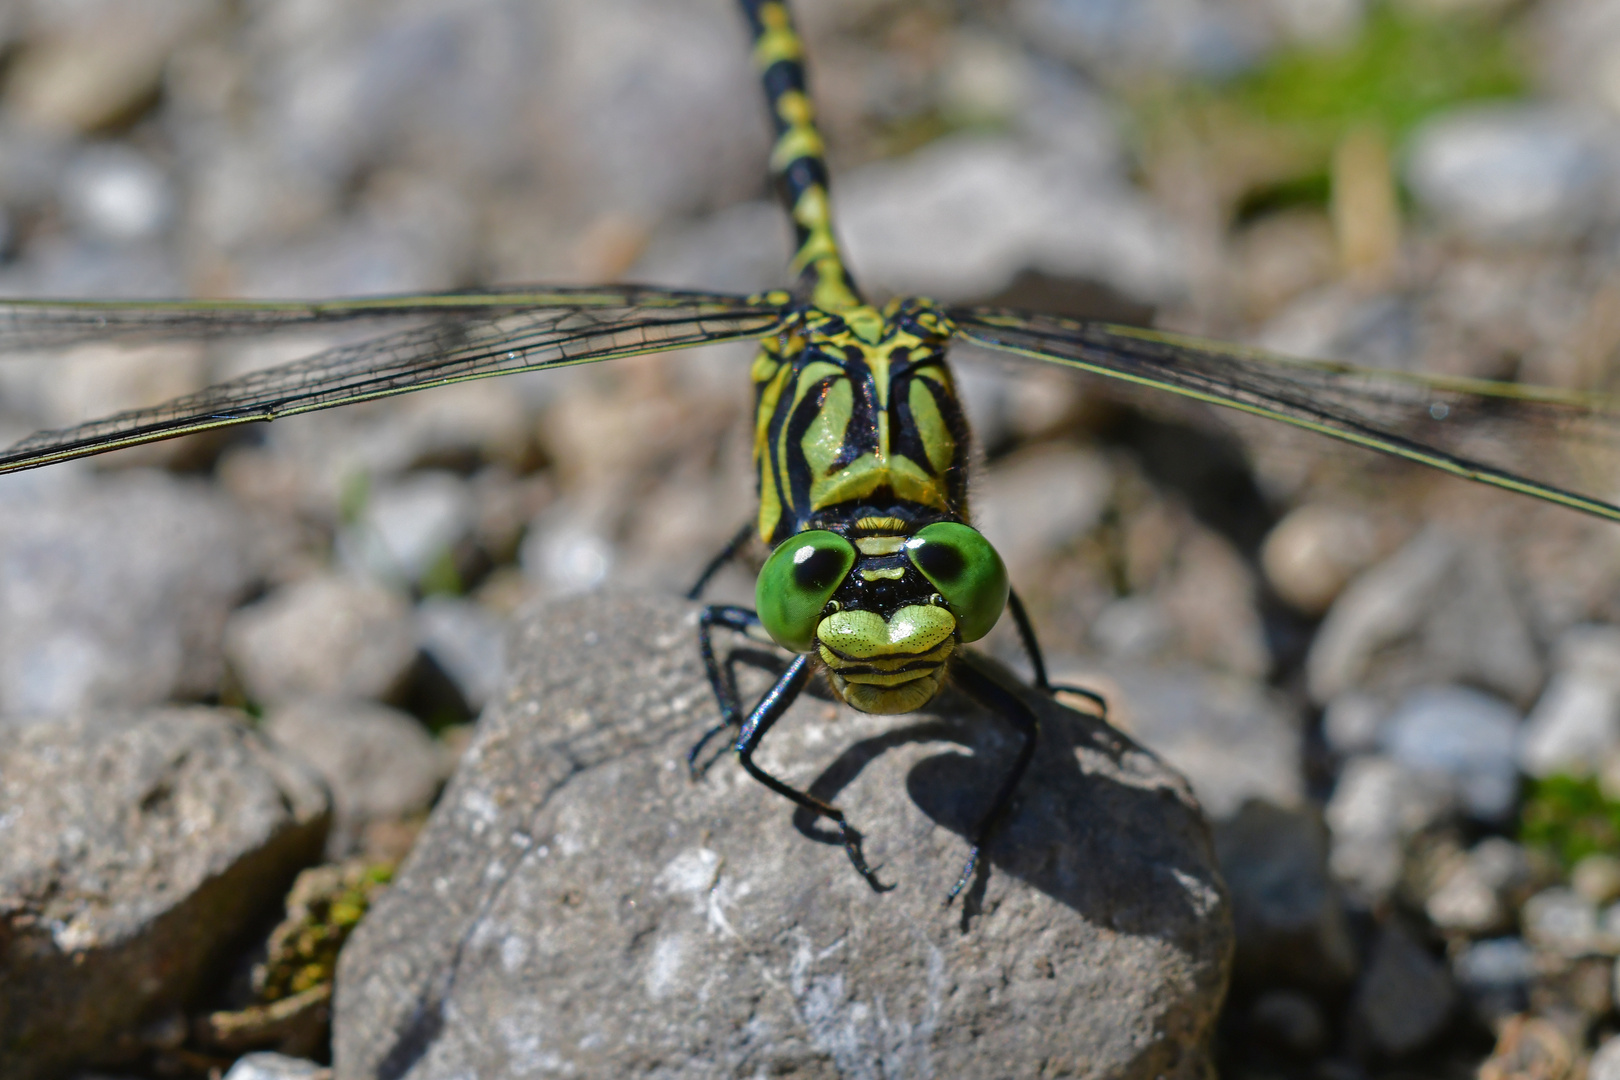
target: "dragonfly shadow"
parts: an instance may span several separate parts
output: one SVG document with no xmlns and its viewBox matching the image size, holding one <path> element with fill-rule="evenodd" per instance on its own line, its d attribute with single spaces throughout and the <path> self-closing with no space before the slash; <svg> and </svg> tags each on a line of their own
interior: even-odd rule
<svg viewBox="0 0 1620 1080">
<path fill-rule="evenodd" d="M 1183 781 L 1147 751 L 1097 717 L 1072 710 L 1029 688 L 1017 692 L 1037 712 L 1041 727 L 1035 755 L 1005 821 L 991 839 L 963 899 L 963 927 L 981 909 L 991 872 L 1007 873 L 1079 912 L 1088 921 L 1121 933 L 1185 939 L 1203 932 L 1213 902 L 1224 891 L 1214 870 L 1207 830 Z M 908 796 L 929 819 L 967 839 L 971 837 L 1016 758 L 1019 742 L 1010 726 L 965 696 L 949 691 L 937 701 L 938 715 L 849 745 L 809 786 L 810 793 L 830 803 L 864 771 L 886 755 L 922 745 L 957 744 L 911 762 L 904 775 Z M 814 815 L 802 810 L 793 817 L 800 832 L 821 842 L 838 843 L 838 835 Z"/>
</svg>

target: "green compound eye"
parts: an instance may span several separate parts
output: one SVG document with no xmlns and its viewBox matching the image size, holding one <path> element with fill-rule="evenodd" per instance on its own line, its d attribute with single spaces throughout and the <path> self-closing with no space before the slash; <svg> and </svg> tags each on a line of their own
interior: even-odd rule
<svg viewBox="0 0 1620 1080">
<path fill-rule="evenodd" d="M 912 563 L 937 589 L 957 622 L 961 641 L 970 642 L 982 638 L 994 627 L 1006 605 L 1009 589 L 1008 576 L 1001 558 L 987 540 L 975 529 L 956 522 L 937 522 L 925 527 L 905 543 L 905 549 Z"/>
<path fill-rule="evenodd" d="M 756 587 L 756 607 L 763 625 L 774 640 L 786 648 L 799 652 L 808 652 L 813 644 L 815 631 L 823 610 L 856 561 L 856 550 L 849 541 L 831 531 L 813 530 L 792 536 L 779 545 L 767 560 L 758 577 Z"/>
</svg>

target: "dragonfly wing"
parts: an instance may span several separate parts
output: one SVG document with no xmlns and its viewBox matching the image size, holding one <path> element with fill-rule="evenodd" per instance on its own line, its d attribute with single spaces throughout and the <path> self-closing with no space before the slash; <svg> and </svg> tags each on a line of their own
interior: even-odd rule
<svg viewBox="0 0 1620 1080">
<path fill-rule="evenodd" d="M 257 371 L 151 408 L 132 410 L 70 428 L 36 433 L 0 453 L 0 473 L 17 471 L 180 435 L 327 408 L 462 381 L 761 336 L 775 330 L 785 319 L 781 307 L 732 297 L 704 297 L 696 302 L 628 306 L 581 306 L 468 317 L 459 312 L 371 340 L 332 348 L 301 360 Z"/>
<path fill-rule="evenodd" d="M 711 305 L 723 308 L 744 302 L 737 296 L 635 286 L 588 288 L 513 287 L 496 290 L 368 297 L 320 301 L 205 300 L 149 301 L 0 300 L 0 357 L 29 350 L 60 347 L 88 341 L 135 341 L 263 334 L 289 329 L 358 322 L 393 323 L 452 317 L 473 318 L 520 312 L 671 308 L 682 309 Z"/>
<path fill-rule="evenodd" d="M 1612 470 L 1620 440 L 1620 402 L 1610 396 L 1479 380 L 1438 377 L 1287 358 L 1235 346 L 1147 330 L 984 308 L 951 310 L 961 340 L 1267 418 L 1608 519 L 1620 520 L 1612 492 L 1620 490 L 1620 475 Z M 1607 466 L 1595 480 L 1606 499 L 1573 491 L 1569 477 L 1589 473 L 1595 458 Z"/>
</svg>

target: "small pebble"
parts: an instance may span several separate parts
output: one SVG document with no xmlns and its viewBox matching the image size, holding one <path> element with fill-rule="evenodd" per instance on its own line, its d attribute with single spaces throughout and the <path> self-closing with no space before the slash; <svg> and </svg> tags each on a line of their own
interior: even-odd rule
<svg viewBox="0 0 1620 1080">
<path fill-rule="evenodd" d="M 1584 776 L 1608 768 L 1609 759 L 1620 757 L 1620 629 L 1602 625 L 1581 625 L 1566 632 L 1554 647 L 1555 672 L 1525 722 L 1519 750 L 1520 767 L 1529 775 L 1540 777 L 1561 773 Z"/>
<path fill-rule="evenodd" d="M 1598 222 L 1606 207 L 1605 192 L 1612 179 L 1601 130 L 1566 109 L 1513 105 L 1450 110 L 1441 114 L 1414 132 L 1408 151 L 1407 181 L 1419 202 L 1444 222 L 1470 238 L 1486 242 L 1533 243 L 1566 242 L 1580 238 Z"/>
<path fill-rule="evenodd" d="M 1473 942 L 1464 948 L 1453 962 L 1453 973 L 1459 985 L 1470 990 L 1492 990 L 1526 986 L 1535 975 L 1535 952 L 1519 937 L 1504 937 Z"/>
<path fill-rule="evenodd" d="M 1283 989 L 1267 991 L 1256 999 L 1250 1011 L 1250 1023 L 1257 1034 L 1302 1057 L 1318 1054 L 1325 1044 L 1328 1034 L 1327 1025 L 1321 1010 L 1311 998 L 1301 992 Z"/>
<path fill-rule="evenodd" d="M 289 585 L 234 613 L 225 628 L 225 651 L 254 701 L 277 702 L 304 696 L 382 698 L 401 684 L 417 658 L 417 646 L 410 606 L 403 597 L 378 585 L 335 575 L 322 575 Z"/>
<path fill-rule="evenodd" d="M 1451 963 L 1453 978 L 1467 997 L 1477 1016 L 1492 1026 L 1501 1019 L 1524 1010 L 1527 1006 L 1529 989 L 1537 973 L 1536 953 L 1521 939 L 1514 936 L 1476 941 L 1465 946 L 1454 954 Z"/>
<path fill-rule="evenodd" d="M 1409 931 L 1392 922 L 1379 930 L 1368 967 L 1351 1005 L 1354 1020 L 1377 1051 L 1390 1056 L 1404 1055 L 1419 1049 L 1439 1034 L 1449 1018 L 1457 996 L 1446 969 Z"/>
<path fill-rule="evenodd" d="M 1373 695 L 1353 691 L 1337 695 L 1327 706 L 1322 717 L 1323 735 L 1330 749 L 1341 755 L 1369 752 L 1377 748 L 1379 731 L 1387 712 L 1386 707 Z"/>
<path fill-rule="evenodd" d="M 1455 796 L 1449 784 L 1430 775 L 1413 772 L 1387 757 L 1366 754 L 1347 760 L 1323 814 L 1332 834 L 1330 866 L 1335 878 L 1346 886 L 1352 898 L 1370 906 L 1389 896 L 1399 878 L 1404 857 L 1404 843 L 1408 838 L 1444 819 L 1455 806 Z"/>
<path fill-rule="evenodd" d="M 1416 771 L 1444 773 L 1456 784 L 1461 803 L 1473 816 L 1488 821 L 1500 821 L 1513 811 L 1517 793 L 1515 755 L 1520 715 L 1507 703 L 1466 686 L 1442 686 L 1415 690 L 1403 698 L 1381 729 L 1380 742 L 1393 759 Z"/>
<path fill-rule="evenodd" d="M 63 179 L 60 195 L 66 216 L 90 239 L 127 243 L 155 238 L 168 229 L 176 214 L 176 200 L 170 181 L 156 164 L 133 148 L 112 143 L 87 148 L 71 163 Z"/>
<path fill-rule="evenodd" d="M 1536 894 L 1525 902 L 1520 915 L 1525 937 L 1534 945 L 1566 957 L 1577 957 L 1597 950 L 1601 943 L 1597 909 L 1591 902 L 1568 888 L 1553 887 Z"/>
<path fill-rule="evenodd" d="M 1611 1036 L 1602 1043 L 1593 1055 L 1587 1070 L 1587 1080 L 1620 1080 L 1620 1036 Z"/>
<path fill-rule="evenodd" d="M 225 1075 L 223 1080 L 322 1080 L 330 1076 L 330 1070 L 314 1062 L 271 1052 L 258 1052 L 249 1054 L 237 1060 Z"/>
<path fill-rule="evenodd" d="M 1381 552 L 1378 531 L 1363 515 L 1344 508 L 1309 503 L 1290 512 L 1268 534 L 1261 550 L 1261 568 L 1281 599 L 1307 615 L 1322 615 L 1354 576 L 1373 562 Z"/>
<path fill-rule="evenodd" d="M 1620 896 L 1620 858 L 1607 854 L 1599 853 L 1586 856 L 1576 863 L 1571 873 L 1571 886 L 1582 898 L 1594 904 L 1604 905 Z"/>
<path fill-rule="evenodd" d="M 468 484 L 459 477 L 443 471 L 424 471 L 373 489 L 358 520 L 340 535 L 340 551 L 346 563 L 390 583 L 413 585 L 451 553 L 455 545 L 471 533 L 474 525 L 474 499 Z"/>
</svg>

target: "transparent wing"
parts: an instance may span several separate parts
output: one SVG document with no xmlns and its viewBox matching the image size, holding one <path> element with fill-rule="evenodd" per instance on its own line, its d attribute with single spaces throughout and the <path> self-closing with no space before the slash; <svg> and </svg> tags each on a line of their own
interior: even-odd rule
<svg viewBox="0 0 1620 1080">
<path fill-rule="evenodd" d="M 1608 519 L 1620 521 L 1620 507 L 1613 503 L 1620 485 L 1620 399 L 1516 384 L 1427 376 L 1287 358 L 1230 345 L 1152 331 L 986 308 L 961 308 L 950 311 L 961 340 L 1267 418 L 1423 464 L 1482 483 L 1525 494 Z"/>
<path fill-rule="evenodd" d="M 484 304 L 477 312 L 433 310 L 427 322 L 374 339 L 329 349 L 300 360 L 258 371 L 151 408 L 132 410 L 70 428 L 37 433 L 0 452 L 0 474 L 195 432 L 302 413 L 461 381 L 760 336 L 775 330 L 785 319 L 773 296 L 758 298 L 660 293 L 653 304 L 593 303 L 518 311 L 515 300 Z M 137 315 L 195 315 L 195 305 L 129 305 L 125 311 L 132 325 Z M 255 305 L 227 307 L 225 320 L 203 333 L 235 328 L 266 309 Z M 326 304 L 303 305 L 303 311 L 366 310 L 377 301 L 355 301 L 346 309 Z M 108 310 L 121 305 L 82 305 L 84 310 Z M 193 324 L 183 320 L 171 327 L 189 333 Z"/>
<path fill-rule="evenodd" d="M 723 307 L 738 305 L 742 298 L 729 295 L 629 286 L 581 288 L 514 287 L 497 290 L 369 297 L 320 301 L 190 300 L 163 302 L 142 301 L 0 300 L 0 358 L 19 351 L 66 346 L 86 341 L 195 338 L 263 333 L 286 329 L 354 322 L 395 322 L 428 318 L 473 317 L 542 310 Z M 786 304 L 786 294 L 772 294 L 768 300 Z"/>
</svg>

